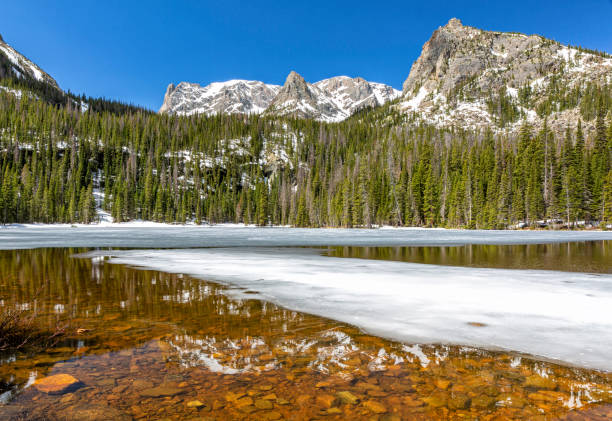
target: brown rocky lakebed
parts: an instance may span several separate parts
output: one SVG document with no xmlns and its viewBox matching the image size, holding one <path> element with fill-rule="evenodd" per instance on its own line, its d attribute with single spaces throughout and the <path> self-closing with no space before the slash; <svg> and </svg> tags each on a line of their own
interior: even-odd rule
<svg viewBox="0 0 612 421">
<path fill-rule="evenodd" d="M 0 367 L 0 384 L 5 404 L 0 407 L 1 419 L 338 419 L 612 419 L 612 375 L 511 354 L 457 346 L 404 344 L 371 336 L 350 325 L 289 310 L 255 299 L 236 299 L 225 293 L 225 287 L 190 277 L 107 264 L 101 259 L 72 258 L 84 249 L 37 249 L 0 252 L 0 304 L 36 310 L 40 321 L 52 327 L 58 319 L 69 321 L 75 332 L 49 351 L 33 355 L 4 355 Z M 487 328 L 474 321 L 473 329 Z"/>
</svg>

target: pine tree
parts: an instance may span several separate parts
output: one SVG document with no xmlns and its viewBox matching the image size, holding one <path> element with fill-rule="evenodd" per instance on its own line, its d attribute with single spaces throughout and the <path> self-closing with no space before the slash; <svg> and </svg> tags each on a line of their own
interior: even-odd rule
<svg viewBox="0 0 612 421">
<path fill-rule="evenodd" d="M 259 226 L 266 226 L 268 223 L 268 210 L 267 187 L 264 183 L 259 187 L 259 191 L 258 193 L 259 197 L 257 209 L 257 213 L 258 217 L 257 216 Z"/>
<path fill-rule="evenodd" d="M 612 226 L 612 168 L 608 173 L 605 182 L 603 192 L 603 206 L 602 204 L 603 212 L 603 225 L 605 229 L 608 226 Z"/>
</svg>

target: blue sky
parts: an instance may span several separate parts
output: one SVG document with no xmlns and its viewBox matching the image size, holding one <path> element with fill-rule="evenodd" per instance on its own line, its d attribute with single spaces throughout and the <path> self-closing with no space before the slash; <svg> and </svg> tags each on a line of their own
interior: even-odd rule
<svg viewBox="0 0 612 421">
<path fill-rule="evenodd" d="M 167 83 L 189 81 L 203 84 L 236 78 L 261 80 L 268 83 L 282 84 L 289 71 L 295 70 L 311 82 L 337 75 L 361 76 L 369 80 L 386 83 L 400 89 L 423 45 L 437 27 L 443 25 L 452 17 L 459 17 L 464 24 L 490 30 L 537 33 L 558 41 L 612 52 L 612 0 L 517 0 L 510 2 L 488 1 L 339 1 L 277 2 L 262 0 L 250 2 L 234 1 L 93 1 L 4 1 L 0 15 L 0 33 L 8 43 L 34 61 L 55 78 L 63 89 L 135 103 L 157 110 L 161 104 Z"/>
</svg>

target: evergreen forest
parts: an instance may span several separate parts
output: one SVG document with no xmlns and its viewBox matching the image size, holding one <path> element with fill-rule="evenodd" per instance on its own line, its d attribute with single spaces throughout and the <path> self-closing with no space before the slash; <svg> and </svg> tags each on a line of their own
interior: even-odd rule
<svg viewBox="0 0 612 421">
<path fill-rule="evenodd" d="M 537 128 L 524 123 L 514 135 L 500 130 L 469 130 L 434 127 L 395 112 L 392 104 L 362 111 L 338 124 L 282 117 L 231 115 L 181 117 L 156 114 L 134 106 L 71 95 L 51 101 L 40 92 L 18 96 L 0 89 L 0 223 L 95 223 L 103 209 L 118 222 L 138 219 L 172 223 L 236 223 L 309 227 L 370 227 L 379 225 L 500 229 L 516 226 L 606 226 L 612 222 L 612 132 L 610 88 L 588 87 L 592 100 L 583 111 L 584 122 L 595 128 L 587 136 L 582 124 L 555 134 L 546 124 Z M 79 101 L 88 102 L 89 108 L 83 108 Z M 528 102 L 529 92 L 521 93 Z"/>
</svg>

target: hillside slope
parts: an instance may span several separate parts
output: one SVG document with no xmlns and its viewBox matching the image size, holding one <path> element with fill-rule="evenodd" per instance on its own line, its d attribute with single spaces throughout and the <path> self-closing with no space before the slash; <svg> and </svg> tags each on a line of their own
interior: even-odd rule
<svg viewBox="0 0 612 421">
<path fill-rule="evenodd" d="M 59 89 L 59 86 L 53 78 L 39 67 L 39 66 L 17 51 L 3 40 L 2 36 L 0 34 L 0 79 L 12 77 L 17 77 L 28 78 L 45 83 L 51 86 Z"/>
</svg>

